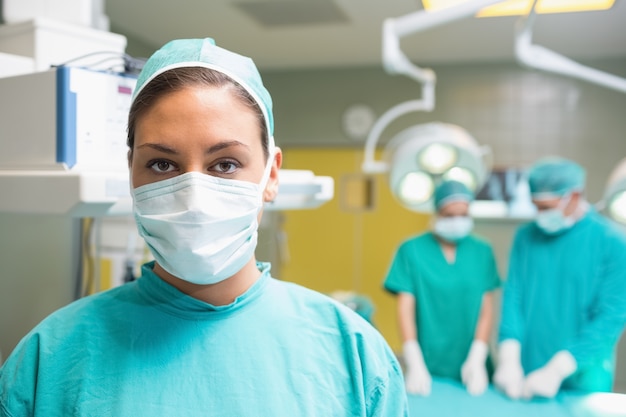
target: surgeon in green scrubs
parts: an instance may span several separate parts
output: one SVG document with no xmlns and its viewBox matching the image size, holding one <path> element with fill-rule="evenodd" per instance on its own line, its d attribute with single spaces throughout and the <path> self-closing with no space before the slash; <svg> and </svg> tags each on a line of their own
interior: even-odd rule
<svg viewBox="0 0 626 417">
<path fill-rule="evenodd" d="M 273 102 L 252 59 L 218 46 L 212 38 L 176 39 L 164 45 L 145 63 L 133 95 L 128 122 L 129 163 L 133 212 L 138 229 L 155 260 L 144 264 L 137 280 L 74 302 L 52 313 L 25 335 L 0 370 L 0 417 L 208 417 L 308 416 L 357 417 L 408 417 L 408 406 L 400 364 L 381 334 L 357 313 L 333 299 L 289 281 L 273 279 L 269 263 L 257 261 L 255 253 L 264 204 L 276 198 L 283 152 L 274 143 Z"/>
<path fill-rule="evenodd" d="M 488 341 L 492 330 L 493 314 L 493 292 L 501 285 L 492 248 L 488 242 L 472 234 L 473 222 L 467 211 L 474 196 L 465 185 L 456 181 L 445 181 L 439 185 L 435 191 L 434 201 L 436 210 L 432 230 L 402 242 L 396 253 L 384 283 L 384 288 L 397 296 L 399 325 L 403 343 L 403 357 L 405 365 L 405 384 L 408 394 L 430 395 L 432 376 L 454 379 L 462 382 L 471 395 L 481 395 L 488 386 Z"/>
<path fill-rule="evenodd" d="M 623 235 L 587 202 L 584 196 L 586 172 L 580 165 L 569 159 L 550 157 L 536 162 L 529 170 L 528 181 L 532 200 L 538 210 L 536 220 L 520 226 L 515 234 L 510 257 L 508 277 L 504 288 L 499 336 L 498 363 L 494 377 L 494 385 L 511 398 L 555 397 L 561 388 L 588 392 L 612 390 L 615 364 L 615 348 L 626 323 L 626 242 Z"/>
</svg>

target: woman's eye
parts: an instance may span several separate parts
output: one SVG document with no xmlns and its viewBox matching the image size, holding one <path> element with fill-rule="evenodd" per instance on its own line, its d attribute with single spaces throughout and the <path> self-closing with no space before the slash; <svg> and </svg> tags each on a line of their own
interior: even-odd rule
<svg viewBox="0 0 626 417">
<path fill-rule="evenodd" d="M 215 166 L 214 164 L 214 169 L 218 172 L 222 174 L 230 174 L 234 172 L 238 167 L 238 166 L 235 162 L 229 161 L 218 162 Z"/>
<path fill-rule="evenodd" d="M 158 161 L 154 161 L 149 164 L 149 167 L 158 173 L 165 173 L 173 171 L 175 168 L 173 164 L 167 161 L 159 160 Z"/>
</svg>

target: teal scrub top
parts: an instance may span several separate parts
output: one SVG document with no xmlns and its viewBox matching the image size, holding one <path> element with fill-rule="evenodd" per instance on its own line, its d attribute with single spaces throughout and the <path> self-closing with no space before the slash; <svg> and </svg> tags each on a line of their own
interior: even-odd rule
<svg viewBox="0 0 626 417">
<path fill-rule="evenodd" d="M 427 367 L 432 375 L 460 380 L 460 371 L 473 341 L 484 294 L 499 287 L 500 282 L 491 245 L 479 237 L 471 235 L 458 242 L 455 262 L 450 264 L 445 258 L 440 244 L 430 231 L 401 243 L 396 253 L 384 283 L 384 288 L 393 293 L 408 293 L 414 296 L 416 301 L 416 311 L 415 316 L 418 339 Z"/>
<path fill-rule="evenodd" d="M 0 417 L 38 416 L 43 417 L 91 416 L 137 417 L 174 416 L 180 417 L 207 416 L 290 416 L 408 416 L 408 406 L 400 367 L 392 351 L 377 330 L 347 307 L 325 296 L 297 285 L 271 278 L 268 264 L 260 265 L 263 275 L 250 289 L 229 305 L 214 306 L 184 294 L 157 277 L 149 264 L 144 266 L 138 280 L 99 294 L 81 299 L 50 315 L 23 338 L 0 370 Z"/>
<path fill-rule="evenodd" d="M 567 350 L 574 356 L 578 364 L 578 371 L 564 382 L 563 387 L 586 391 L 611 391 L 615 361 L 614 350 L 626 323 L 626 237 L 594 210 L 590 211 L 569 230 L 554 236 L 545 235 L 533 222 L 522 226 L 516 232 L 511 252 L 508 278 L 504 288 L 500 334 L 500 340 L 517 339 L 522 345 L 522 364 L 526 374 L 544 366 L 557 351 Z"/>
</svg>

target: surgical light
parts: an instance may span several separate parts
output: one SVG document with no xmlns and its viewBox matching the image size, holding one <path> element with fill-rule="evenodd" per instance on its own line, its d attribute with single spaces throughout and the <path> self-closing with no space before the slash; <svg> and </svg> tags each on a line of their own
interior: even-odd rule
<svg viewBox="0 0 626 417">
<path fill-rule="evenodd" d="M 436 77 L 433 70 L 415 65 L 400 48 L 400 38 L 473 15 L 483 8 L 497 3 L 502 0 L 477 0 L 432 13 L 422 10 L 397 18 L 384 19 L 382 31 L 383 39 L 383 67 L 390 75 L 403 74 L 421 84 L 421 97 L 395 105 L 378 118 L 370 130 L 365 145 L 362 171 L 368 174 L 387 173 L 391 191 L 403 206 L 414 211 L 430 212 L 434 209 L 432 194 L 435 187 L 444 177 L 462 179 L 474 192 L 483 185 L 491 170 L 491 154 L 488 148 L 480 147 L 468 133 L 458 126 L 435 122 L 411 127 L 401 132 L 389 141 L 385 149 L 383 160 L 376 160 L 375 154 L 377 143 L 383 132 L 393 121 L 411 112 L 428 112 L 434 110 Z"/>
<path fill-rule="evenodd" d="M 410 172 L 405 175 L 399 180 L 399 184 L 395 193 L 394 193 L 402 204 L 408 206 L 417 206 L 425 203 L 432 197 L 434 190 L 434 184 L 432 179 L 427 173 L 417 171 L 415 172 Z"/>
<path fill-rule="evenodd" d="M 463 183 L 471 190 L 475 192 L 477 191 L 477 180 L 475 175 L 469 170 L 465 168 L 459 167 L 454 167 L 449 170 L 443 174 L 442 178 L 445 180 L 453 180 L 458 181 Z"/>
<path fill-rule="evenodd" d="M 486 181 L 491 169 L 490 153 L 488 148 L 479 146 L 475 139 L 461 127 L 451 124 L 436 122 L 412 126 L 400 132 L 387 143 L 383 155 L 383 163 L 388 169 L 388 183 L 393 195 L 404 207 L 417 212 L 429 212 L 433 210 L 433 195 L 435 186 L 443 180 L 454 179 L 463 182 L 474 192 Z"/>
<path fill-rule="evenodd" d="M 626 224 L 626 191 L 622 191 L 615 196 L 612 200 L 609 205 L 609 215 L 617 221 Z"/>
<path fill-rule="evenodd" d="M 608 216 L 619 223 L 626 224 L 626 158 L 624 158 L 612 171 L 607 182 L 602 203 L 605 211 Z"/>
<path fill-rule="evenodd" d="M 423 149 L 418 156 L 420 165 L 427 171 L 432 174 L 441 174 L 453 167 L 457 159 L 456 149 L 448 144 L 438 143 L 432 143 Z"/>
</svg>

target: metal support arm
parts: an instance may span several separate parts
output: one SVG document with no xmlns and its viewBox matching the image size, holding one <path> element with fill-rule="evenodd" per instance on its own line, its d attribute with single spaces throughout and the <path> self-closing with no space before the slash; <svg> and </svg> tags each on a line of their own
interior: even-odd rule
<svg viewBox="0 0 626 417">
<path fill-rule="evenodd" d="M 375 122 L 366 139 L 364 161 L 362 165 L 362 170 L 367 173 L 379 173 L 388 171 L 388 165 L 382 161 L 376 161 L 374 154 L 379 137 L 387 126 L 396 119 L 405 114 L 416 111 L 430 111 L 434 110 L 436 74 L 431 69 L 421 68 L 413 63 L 402 51 L 400 47 L 400 39 L 405 36 L 430 29 L 439 26 L 474 15 L 483 8 L 500 2 L 503 0 L 474 0 L 434 12 L 428 12 L 421 10 L 396 18 L 389 18 L 384 21 L 382 34 L 383 38 L 382 52 L 383 66 L 386 72 L 393 75 L 400 74 L 405 75 L 421 84 L 421 99 L 408 101 L 395 106 L 388 110 Z"/>
</svg>

